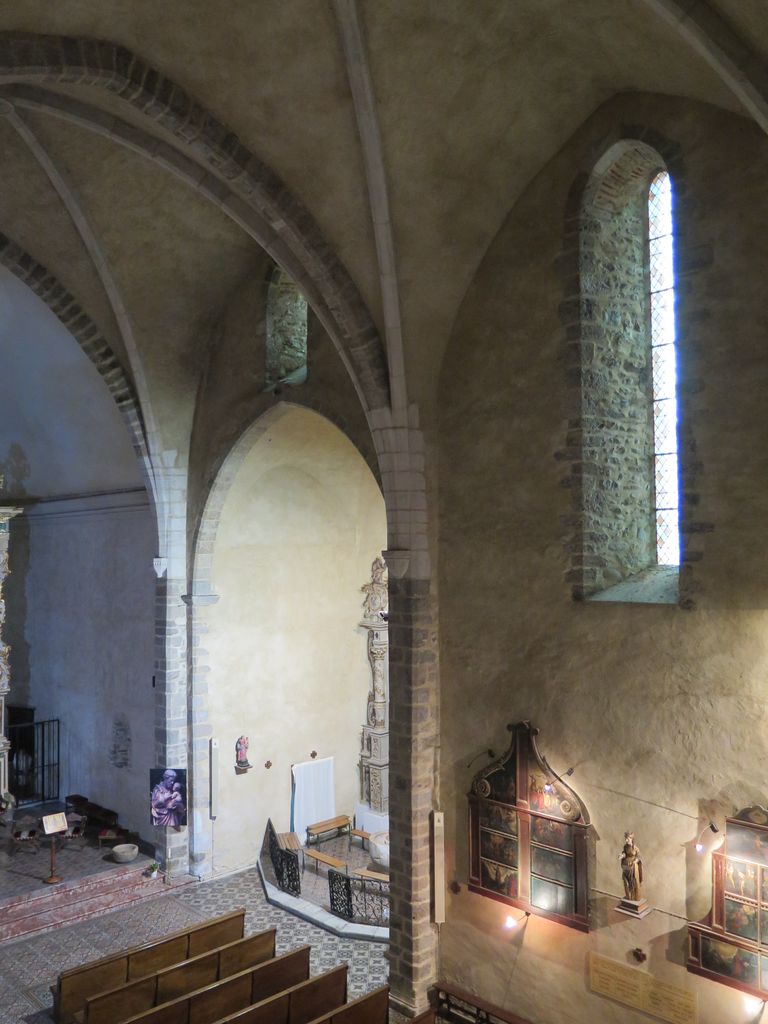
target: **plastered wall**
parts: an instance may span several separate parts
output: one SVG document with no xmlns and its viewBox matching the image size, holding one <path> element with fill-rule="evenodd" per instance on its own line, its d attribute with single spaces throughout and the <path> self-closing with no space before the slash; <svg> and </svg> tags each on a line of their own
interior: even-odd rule
<svg viewBox="0 0 768 1024">
<path fill-rule="evenodd" d="M 291 406 L 272 418 L 241 464 L 229 491 L 217 526 L 211 585 L 220 600 L 209 609 L 205 646 L 210 667 L 208 690 L 212 731 L 220 744 L 219 813 L 213 828 L 213 871 L 220 874 L 256 863 L 268 816 L 280 832 L 290 827 L 291 763 L 309 760 L 311 750 L 335 758 L 337 812 L 352 813 L 358 790 L 357 761 L 370 677 L 364 631 L 358 627 L 362 602 L 360 587 L 370 579 L 370 564 L 386 543 L 384 502 L 369 468 L 348 439 L 322 416 Z M 249 737 L 251 772 L 235 776 L 235 742 L 242 733 Z"/>
<path fill-rule="evenodd" d="M 756 1009 L 741 994 L 685 972 L 686 919 L 701 919 L 709 908 L 710 856 L 692 850 L 698 832 L 711 815 L 722 828 L 725 814 L 768 797 L 768 753 L 765 698 L 768 655 L 765 524 L 768 500 L 764 399 L 768 382 L 764 277 L 768 199 L 763 183 L 768 143 L 750 123 L 704 106 L 659 96 L 619 97 L 600 109 L 531 184 L 488 251 L 462 306 L 442 371 L 440 464 L 441 804 L 446 811 L 448 879 L 467 882 L 466 792 L 482 757 L 468 770 L 468 761 L 490 746 L 500 754 L 507 743 L 506 723 L 528 718 L 541 729 L 540 747 L 557 772 L 575 765 L 573 785 L 589 808 L 594 826 L 593 931 L 586 936 L 535 918 L 511 934 L 502 928 L 507 908 L 465 890 L 449 897 L 447 923 L 441 928 L 441 975 L 538 1024 L 636 1024 L 649 1019 L 588 992 L 585 956 L 592 949 L 634 966 L 630 951 L 639 945 L 649 957 L 643 968 L 664 981 L 698 992 L 700 1024 L 735 1024 L 755 1020 Z M 646 126 L 679 146 L 686 187 L 677 194 L 682 379 L 696 467 L 696 493 L 689 494 L 692 608 L 575 602 L 565 581 L 570 495 L 559 460 L 569 414 L 561 303 L 574 289 L 560 275 L 566 206 L 572 184 L 622 132 L 636 132 Z M 647 898 L 655 911 L 641 923 L 624 919 L 613 910 L 621 889 L 619 854 L 623 830 L 633 828 L 644 856 Z"/>
<path fill-rule="evenodd" d="M 35 707 L 35 719 L 59 718 L 61 725 L 61 797 L 74 792 L 119 812 L 120 822 L 152 840 L 148 806 L 149 767 L 154 767 L 155 692 L 152 687 L 154 623 L 154 533 L 151 513 L 144 493 L 100 499 L 110 507 L 93 508 L 94 502 L 51 503 L 33 512 L 19 530 L 27 534 L 27 556 L 19 559 L 16 587 L 25 581 L 26 620 L 19 652 L 28 666 L 28 675 L 13 683 L 12 700 Z"/>
</svg>

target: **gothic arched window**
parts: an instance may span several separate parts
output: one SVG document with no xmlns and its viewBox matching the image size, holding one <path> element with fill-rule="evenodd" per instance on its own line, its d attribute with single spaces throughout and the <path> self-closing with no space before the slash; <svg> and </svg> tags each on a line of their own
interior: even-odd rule
<svg viewBox="0 0 768 1024">
<path fill-rule="evenodd" d="M 571 578 L 576 596 L 594 600 L 672 603 L 677 600 L 678 568 L 680 561 L 677 436 L 673 200 L 672 183 L 659 154 L 643 142 L 627 140 L 612 147 L 596 165 L 583 193 L 578 227 L 579 303 L 580 417 L 571 427 L 570 443 L 578 453 L 578 467 L 573 476 L 576 534 L 573 540 Z"/>
<path fill-rule="evenodd" d="M 659 171 L 651 182 L 648 195 L 650 306 L 652 366 L 652 395 L 654 432 L 654 497 L 656 560 L 659 565 L 680 565 L 679 515 L 679 481 L 677 424 L 675 298 L 673 231 L 673 199 L 671 178 L 666 171 Z"/>
<path fill-rule="evenodd" d="M 280 385 L 297 386 L 305 382 L 307 375 L 307 353 L 308 311 L 307 302 L 291 277 L 279 268 L 275 267 L 270 278 L 267 291 L 266 334 L 266 387 Z"/>
</svg>

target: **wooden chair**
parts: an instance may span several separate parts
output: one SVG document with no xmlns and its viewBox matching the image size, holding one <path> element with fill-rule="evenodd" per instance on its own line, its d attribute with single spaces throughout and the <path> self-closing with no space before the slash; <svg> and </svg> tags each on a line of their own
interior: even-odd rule
<svg viewBox="0 0 768 1024">
<path fill-rule="evenodd" d="M 54 1020 L 59 1024 L 69 1024 L 73 1019 L 74 1013 L 85 1008 L 87 998 L 122 985 L 129 981 L 155 973 L 160 970 L 243 937 L 245 910 L 240 909 L 230 913 L 88 963 L 61 973 L 53 990 L 54 1000 Z"/>
<path fill-rule="evenodd" d="M 12 833 L 13 846 L 12 850 L 14 853 L 19 849 L 25 848 L 35 853 L 39 851 L 39 846 L 42 835 L 39 829 L 35 828 L 20 828 L 14 827 Z"/>
<path fill-rule="evenodd" d="M 312 1020 L 309 1024 L 387 1024 L 389 1017 L 389 986 L 384 986 Z M 429 1017 L 423 1017 L 425 1022 L 429 1022 Z M 415 1019 L 421 1021 L 422 1017 Z"/>
<path fill-rule="evenodd" d="M 155 973 L 88 998 L 84 1009 L 74 1014 L 77 1024 L 112 1024 L 207 985 L 274 959 L 276 930 L 271 929 L 217 948 L 188 959 L 177 965 L 165 968 Z M 309 955 L 308 951 L 305 958 L 308 972 Z"/>
</svg>

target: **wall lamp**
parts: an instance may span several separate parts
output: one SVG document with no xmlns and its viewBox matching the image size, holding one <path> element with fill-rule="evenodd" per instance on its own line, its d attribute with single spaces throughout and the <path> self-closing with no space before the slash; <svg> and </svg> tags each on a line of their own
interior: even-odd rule
<svg viewBox="0 0 768 1024">
<path fill-rule="evenodd" d="M 573 775 L 575 770 L 573 766 L 568 768 L 563 774 L 563 776 L 558 775 L 547 762 L 545 762 L 549 770 L 559 781 L 564 782 L 563 777 L 569 777 Z M 544 784 L 544 791 L 549 794 L 555 791 L 554 785 L 549 781 Z"/>
<path fill-rule="evenodd" d="M 525 910 L 522 917 L 516 917 L 513 915 L 507 915 L 504 923 L 504 927 L 509 930 L 516 928 L 519 924 L 527 922 L 527 920 L 531 915 L 531 913 Z"/>
<path fill-rule="evenodd" d="M 704 850 L 704 845 L 702 842 L 702 838 L 707 830 L 710 830 L 714 835 L 720 832 L 719 828 L 711 820 L 701 831 L 695 844 L 695 849 L 697 853 L 702 853 Z"/>
</svg>

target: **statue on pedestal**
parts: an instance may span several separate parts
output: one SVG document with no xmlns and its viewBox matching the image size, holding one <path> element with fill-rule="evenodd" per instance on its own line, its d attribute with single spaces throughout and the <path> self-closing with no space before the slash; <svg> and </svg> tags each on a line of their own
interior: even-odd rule
<svg viewBox="0 0 768 1024">
<path fill-rule="evenodd" d="M 624 843 L 620 857 L 625 895 L 628 900 L 637 901 L 641 900 L 641 886 L 643 879 L 643 869 L 640 851 L 635 843 L 634 832 L 624 832 Z"/>
<path fill-rule="evenodd" d="M 641 919 L 651 912 L 651 908 L 641 894 L 641 886 L 643 882 L 643 864 L 640 850 L 635 841 L 634 832 L 628 831 L 624 833 L 624 840 L 621 852 L 619 856 L 625 895 L 616 908 L 621 913 Z"/>
</svg>

